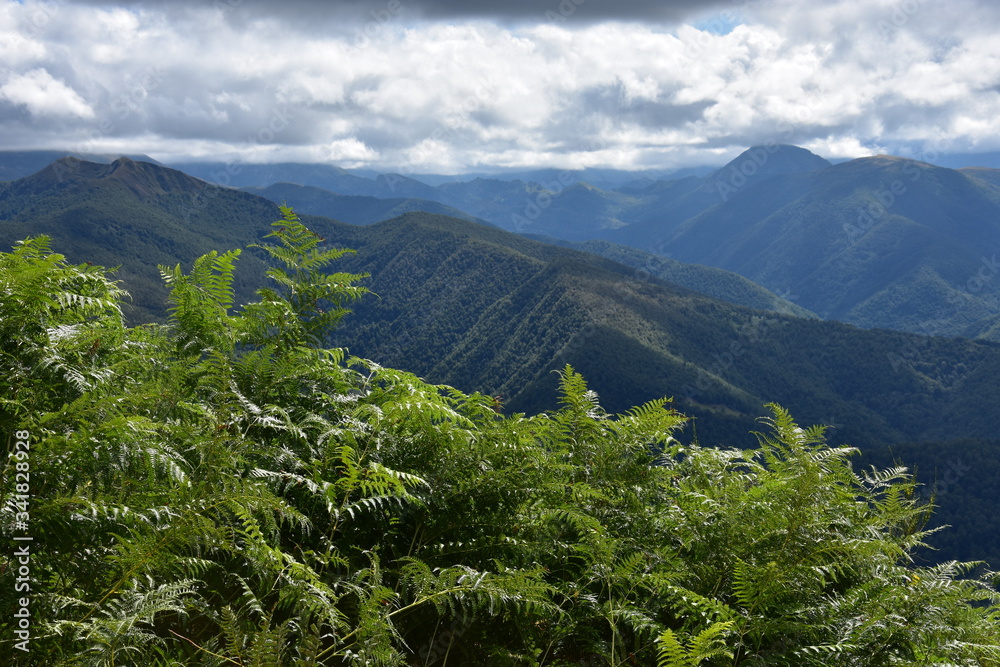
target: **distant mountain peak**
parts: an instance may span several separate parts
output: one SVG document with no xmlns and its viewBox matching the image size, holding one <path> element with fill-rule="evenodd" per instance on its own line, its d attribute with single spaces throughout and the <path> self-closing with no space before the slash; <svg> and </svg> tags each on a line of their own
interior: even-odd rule
<svg viewBox="0 0 1000 667">
<path fill-rule="evenodd" d="M 88 182 L 109 181 L 119 182 L 140 197 L 146 198 L 178 191 L 183 192 L 188 191 L 192 188 L 200 190 L 208 185 L 204 182 L 178 171 L 155 164 L 137 161 L 125 156 L 121 156 L 107 164 L 91 162 L 73 157 L 65 157 L 58 159 L 26 180 L 35 181 L 36 185 L 49 186 L 81 185 Z"/>
<path fill-rule="evenodd" d="M 792 145 L 769 143 L 762 145 L 752 146 L 713 174 L 711 178 L 717 180 L 725 180 L 758 179 L 783 174 L 805 173 L 829 167 L 832 163 L 806 149 Z"/>
</svg>

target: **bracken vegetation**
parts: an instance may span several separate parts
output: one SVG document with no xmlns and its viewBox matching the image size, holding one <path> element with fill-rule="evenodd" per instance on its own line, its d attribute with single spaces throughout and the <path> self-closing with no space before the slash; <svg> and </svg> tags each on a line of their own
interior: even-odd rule
<svg viewBox="0 0 1000 667">
<path fill-rule="evenodd" d="M 820 427 L 803 429 L 777 404 L 763 421 L 758 448 L 747 450 L 682 445 L 673 436 L 685 420 L 665 398 L 611 416 L 573 367 L 559 372 L 559 408 L 548 413 L 503 415 L 494 397 L 465 393 L 322 346 L 327 333 L 365 291 L 358 275 L 325 270 L 347 251 L 329 249 L 286 208 L 270 239 L 250 250 L 267 256 L 273 286 L 244 308 L 234 309 L 233 272 L 240 250 L 203 255 L 186 274 L 177 267 L 160 267 L 171 292 L 168 323 L 128 328 L 121 314 L 122 292 L 101 267 L 69 264 L 40 236 L 0 256 L 0 431 L 6 439 L 0 523 L 7 547 L 0 556 L 0 609 L 13 610 L 29 595 L 31 638 L 19 649 L 11 612 L 0 619 L 0 663 L 43 665 L 655 665 L 659 667 L 799 665 L 1000 665 L 1000 601 L 990 577 L 969 579 L 970 563 L 916 567 L 929 509 L 903 469 L 855 470 L 850 448 L 827 446 Z M 31 593 L 15 593 L 14 536 L 31 534 Z M 30 472 L 30 502 L 19 506 L 16 471 Z M 14 434 L 28 432 L 29 455 L 17 455 Z"/>
</svg>

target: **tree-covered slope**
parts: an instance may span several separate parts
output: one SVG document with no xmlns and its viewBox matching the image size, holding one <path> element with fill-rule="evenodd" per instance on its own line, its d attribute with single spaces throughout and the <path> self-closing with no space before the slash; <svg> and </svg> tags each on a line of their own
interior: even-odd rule
<svg viewBox="0 0 1000 667">
<path fill-rule="evenodd" d="M 716 301 L 637 270 L 581 252 L 532 241 L 495 228 L 441 216 L 415 213 L 365 228 L 316 218 L 311 223 L 332 241 L 359 251 L 344 262 L 353 271 L 371 273 L 369 286 L 379 297 L 362 302 L 350 328 L 342 331 L 338 342 L 356 353 L 465 389 L 499 394 L 508 410 L 538 411 L 552 406 L 554 371 L 567 362 L 583 369 L 610 409 L 621 410 L 659 395 L 673 395 L 694 417 L 712 424 L 696 427 L 703 443 L 738 442 L 765 402 L 780 401 L 809 422 L 846 423 L 833 437 L 859 445 L 935 438 L 990 437 L 998 428 L 994 388 L 989 379 L 997 364 L 997 347 L 969 342 L 857 329 L 833 323 L 803 321 Z M 135 319 L 164 318 L 164 295 L 155 266 L 189 262 L 213 246 L 246 244 L 262 234 L 276 210 L 271 203 L 248 194 L 213 186 L 175 171 L 124 159 L 108 165 L 61 161 L 29 178 L 6 184 L 0 195 L 0 230 L 9 244 L 19 236 L 45 232 L 64 243 L 74 262 L 90 256 L 109 266 L 121 266 L 118 276 L 132 292 Z M 243 301 L 262 280 L 263 259 L 250 252 L 237 273 L 237 297 Z"/>
<path fill-rule="evenodd" d="M 855 160 L 809 174 L 769 181 L 739 190 L 725 202 L 687 221 L 678 229 L 650 242 L 681 261 L 707 264 L 734 271 L 770 289 L 795 293 L 795 302 L 825 317 L 869 327 L 883 327 L 942 335 L 988 336 L 1000 317 L 1000 284 L 996 254 L 1000 231 L 1000 189 L 959 172 L 909 160 L 882 156 Z"/>
<path fill-rule="evenodd" d="M 65 254 L 74 262 L 88 261 L 120 269 L 116 275 L 127 285 L 133 300 L 127 311 L 133 322 L 163 319 L 166 294 L 156 266 L 190 260 L 214 248 L 249 243 L 263 233 L 279 211 L 276 205 L 262 198 L 229 189 L 215 187 L 181 172 L 123 158 L 106 165 L 64 157 L 31 176 L 0 185 L 0 240 L 8 249 L 17 239 L 44 233 L 63 245 Z M 262 280 L 263 263 L 250 256 L 237 277 L 237 290 L 242 299 L 249 298 Z"/>
<path fill-rule="evenodd" d="M 369 227 L 334 226 L 319 220 L 310 221 L 324 236 L 359 252 L 344 262 L 352 271 L 371 273 L 370 288 L 380 297 L 359 304 L 353 326 L 342 331 L 336 341 L 358 354 L 400 366 L 433 380 L 501 395 L 508 409 L 534 411 L 550 407 L 555 369 L 568 362 L 583 370 L 610 409 L 619 410 L 662 394 L 672 395 L 694 416 L 713 423 L 698 432 L 706 444 L 742 437 L 761 405 L 773 399 L 792 407 L 810 421 L 845 424 L 834 436 L 859 445 L 953 436 L 986 437 L 1000 426 L 991 374 L 1000 369 L 1000 346 L 886 331 L 869 331 L 842 324 L 790 317 L 734 306 L 661 281 L 641 272 L 579 252 L 534 242 L 499 230 L 426 214 L 411 214 Z"/>
<path fill-rule="evenodd" d="M 935 510 L 927 525 L 929 529 L 942 528 L 927 540 L 936 550 L 921 555 L 922 562 L 939 562 L 943 559 L 984 560 L 995 570 L 1000 566 L 1000 520 L 996 508 L 1000 493 L 1000 440 L 994 439 L 969 439 L 894 444 L 890 446 L 864 450 L 858 461 L 862 466 L 888 467 L 905 464 L 919 484 L 916 491 L 925 502 L 934 502 Z"/>
<path fill-rule="evenodd" d="M 364 177 L 320 165 L 257 165 L 235 168 L 236 176 L 217 164 L 222 183 L 282 177 L 310 183 L 339 184 L 338 192 L 391 198 L 414 197 L 437 201 L 514 232 L 581 242 L 600 238 L 678 260 L 731 270 L 821 316 L 866 327 L 881 327 L 926 334 L 1000 340 L 1000 281 L 992 279 L 1000 269 L 995 258 L 1000 197 L 995 170 L 971 168 L 956 171 L 884 155 L 835 165 L 796 146 L 771 144 L 753 147 L 708 176 L 598 187 L 578 181 L 581 175 L 570 171 L 527 174 L 528 180 L 485 178 L 432 186 L 398 175 Z"/>
<path fill-rule="evenodd" d="M 575 243 L 541 236 L 541 241 L 585 251 L 633 268 L 660 279 L 683 286 L 709 296 L 741 306 L 812 319 L 817 316 L 804 308 L 735 273 L 708 266 L 681 262 L 670 258 L 602 240 L 596 240 Z"/>
</svg>

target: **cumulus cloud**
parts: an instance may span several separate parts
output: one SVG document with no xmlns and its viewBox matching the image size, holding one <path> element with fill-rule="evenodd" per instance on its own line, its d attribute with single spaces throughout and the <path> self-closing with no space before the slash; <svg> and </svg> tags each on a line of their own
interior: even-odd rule
<svg viewBox="0 0 1000 667">
<path fill-rule="evenodd" d="M 0 89 L 0 98 L 16 106 L 23 106 L 32 116 L 68 116 L 86 119 L 94 117 L 94 111 L 80 96 L 77 92 L 61 81 L 56 79 L 44 68 L 37 68 L 22 74 L 13 74 Z"/>
<path fill-rule="evenodd" d="M 1000 150 L 1000 43 L 995 38 L 1000 10 L 985 2 L 932 3 L 927 0 L 837 0 L 807 3 L 790 0 L 740 0 L 717 3 L 586 0 L 551 2 L 470 2 L 423 0 L 267 3 L 255 0 L 146 1 L 28 0 L 0 5 L 0 53 L 18 53 L 0 67 L 0 130 L 13 147 L 85 148 L 89 153 L 123 149 L 168 158 L 304 159 L 398 171 L 462 171 L 486 167 L 593 166 L 664 168 L 724 161 L 747 146 L 772 141 L 802 145 L 829 157 L 850 157 L 877 152 L 918 155 L 925 145 L 964 151 Z M 544 15 L 561 4 L 574 19 L 563 22 Z M 321 20 L 336 11 L 339 21 Z"/>
</svg>

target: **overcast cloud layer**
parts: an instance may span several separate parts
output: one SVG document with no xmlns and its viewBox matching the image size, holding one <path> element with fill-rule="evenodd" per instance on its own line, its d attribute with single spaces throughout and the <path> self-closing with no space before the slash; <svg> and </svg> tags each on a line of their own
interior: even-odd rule
<svg viewBox="0 0 1000 667">
<path fill-rule="evenodd" d="M 937 154 L 1000 151 L 1000 10 L 992 2 L 912 0 L 739 0 L 723 2 L 612 0 L 385 0 L 330 2 L 241 0 L 119 1 L 0 1 L 0 148 L 145 153 L 162 160 L 318 161 L 384 171 L 456 173 L 494 168 L 561 167 L 669 168 L 723 162 L 751 144 L 794 143 L 831 158 L 887 153 L 930 159 Z"/>
</svg>

